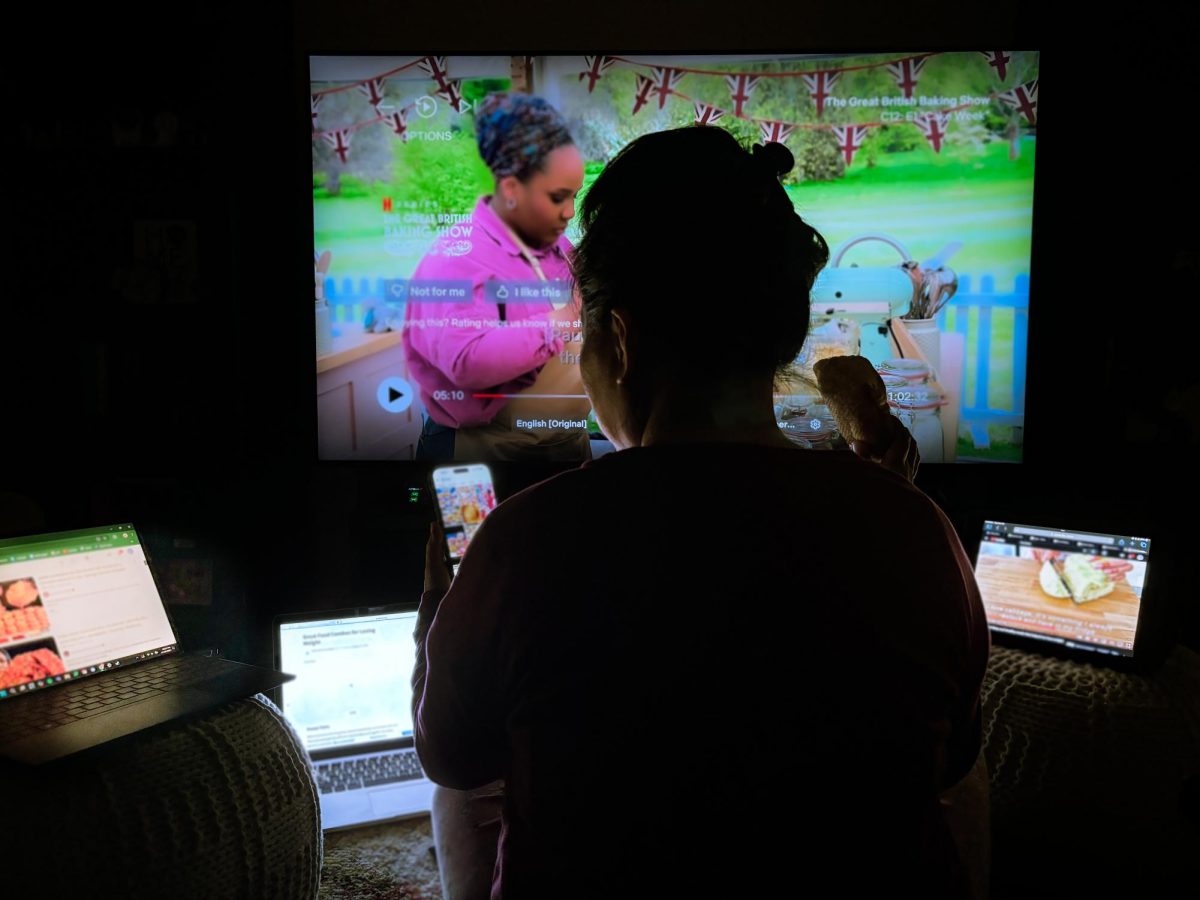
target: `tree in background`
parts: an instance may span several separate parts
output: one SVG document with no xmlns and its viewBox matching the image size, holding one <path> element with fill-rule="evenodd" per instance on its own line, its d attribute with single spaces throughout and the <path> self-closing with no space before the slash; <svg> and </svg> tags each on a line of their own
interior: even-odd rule
<svg viewBox="0 0 1200 900">
<path fill-rule="evenodd" d="M 391 178 L 394 135 L 385 124 L 379 123 L 354 130 L 349 135 L 349 150 L 344 164 L 329 142 L 322 138 L 314 138 L 312 145 L 314 190 L 323 189 L 330 196 L 342 195 L 344 177 L 349 176 L 367 185 Z M 363 95 L 354 88 L 324 95 L 319 103 L 317 127 L 322 133 L 345 128 L 376 118 L 377 114 Z M 397 109 L 402 105 L 402 101 L 385 91 L 385 104 Z"/>
<path fill-rule="evenodd" d="M 784 179 L 785 183 L 798 183 L 807 181 L 826 182 L 836 181 L 844 176 L 846 167 L 844 157 L 833 133 L 827 130 L 805 130 L 788 142 L 795 156 L 797 164 L 792 176 Z"/>
</svg>

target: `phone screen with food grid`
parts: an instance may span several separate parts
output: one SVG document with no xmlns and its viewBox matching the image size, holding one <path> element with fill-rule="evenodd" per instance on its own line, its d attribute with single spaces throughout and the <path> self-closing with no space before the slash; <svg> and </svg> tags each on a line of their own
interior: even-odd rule
<svg viewBox="0 0 1200 900">
<path fill-rule="evenodd" d="M 448 556 L 452 562 L 460 561 L 474 535 L 486 517 L 496 507 L 496 499 L 491 472 L 485 464 L 444 467 L 434 470 L 433 477 L 435 494 L 443 528 L 446 537 Z"/>
</svg>

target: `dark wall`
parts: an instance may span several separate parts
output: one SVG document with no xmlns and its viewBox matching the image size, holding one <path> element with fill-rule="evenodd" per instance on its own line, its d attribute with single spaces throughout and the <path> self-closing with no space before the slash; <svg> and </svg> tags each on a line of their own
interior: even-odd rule
<svg viewBox="0 0 1200 900">
<path fill-rule="evenodd" d="M 1196 295 L 1195 197 L 1182 132 L 1148 124 L 1178 120 L 1180 98 L 1195 81 L 1184 40 L 1196 22 L 1143 15 L 1112 30 L 1097 21 L 1055 35 L 1021 4 L 973 12 L 947 2 L 905 10 L 883 3 L 813 9 L 703 3 L 656 5 L 620 0 L 577 20 L 566 5 L 303 4 L 230 17 L 223 11 L 71 14 L 27 32 L 43 45 L 10 85 L 9 205 L 13 241 L 0 354 L 5 373 L 1 532 L 69 528 L 128 518 L 142 524 L 157 559 L 195 561 L 211 570 L 211 605 L 174 607 L 188 641 L 219 644 L 228 655 L 266 659 L 268 619 L 277 611 L 414 596 L 419 590 L 425 512 L 407 505 L 407 487 L 424 481 L 416 466 L 316 464 L 307 268 L 311 247 L 305 56 L 307 52 L 568 51 L 612 47 L 635 51 L 894 49 L 982 46 L 1041 47 L 1043 53 L 1025 464 L 1014 467 L 926 467 L 919 481 L 952 516 L 968 543 L 983 514 L 1022 514 L 1045 521 L 1128 522 L 1160 539 L 1162 577 L 1173 579 L 1186 531 L 1179 530 L 1197 451 L 1196 386 L 1187 302 Z M 1180 634 L 1198 646 L 1196 609 L 1174 590 Z M 503 472 L 512 489 L 547 472 Z"/>
</svg>

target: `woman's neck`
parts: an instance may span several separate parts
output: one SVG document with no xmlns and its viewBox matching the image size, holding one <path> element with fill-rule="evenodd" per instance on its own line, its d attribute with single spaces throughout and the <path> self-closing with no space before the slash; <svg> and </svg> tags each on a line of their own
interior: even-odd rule
<svg viewBox="0 0 1200 900">
<path fill-rule="evenodd" d="M 641 437 L 640 445 L 713 442 L 748 443 L 792 449 L 797 448 L 779 429 L 772 403 L 773 381 L 756 380 L 748 383 L 669 389 L 656 391 Z"/>
<path fill-rule="evenodd" d="M 496 216 L 505 226 L 514 237 L 529 250 L 541 249 L 536 243 L 531 241 L 512 220 L 511 213 L 499 199 L 499 194 L 492 194 L 487 204 Z"/>
</svg>

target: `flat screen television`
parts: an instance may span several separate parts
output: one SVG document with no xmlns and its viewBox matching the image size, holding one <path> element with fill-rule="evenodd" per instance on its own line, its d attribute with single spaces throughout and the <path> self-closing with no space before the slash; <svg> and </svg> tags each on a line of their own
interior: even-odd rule
<svg viewBox="0 0 1200 900">
<path fill-rule="evenodd" d="M 1023 452 L 1039 58 L 1037 51 L 841 53 L 835 55 L 309 56 L 318 449 L 320 459 L 415 459 L 450 430 L 500 428 L 531 461 L 569 448 L 581 459 L 610 451 L 578 380 L 579 323 L 550 318 L 571 296 L 562 265 L 550 272 L 465 265 L 507 225 L 487 202 L 496 180 L 479 155 L 475 110 L 490 93 L 520 91 L 541 97 L 561 113 L 585 165 L 576 207 L 609 159 L 630 140 L 652 131 L 691 125 L 727 129 L 745 145 L 780 140 L 793 152 L 797 166 L 782 180 L 797 209 L 828 241 L 832 258 L 813 286 L 810 336 L 795 365 L 801 376 L 821 357 L 853 353 L 868 357 L 884 378 L 893 412 L 914 432 L 924 463 L 1020 462 Z M 780 427 L 796 444 L 817 449 L 841 446 L 828 407 L 799 379 L 780 386 L 775 407 Z M 487 461 L 487 441 L 459 441 L 458 460 Z M 568 253 L 579 236 L 576 222 L 543 243 Z M 484 349 L 504 344 L 508 355 L 500 368 Z"/>
</svg>

